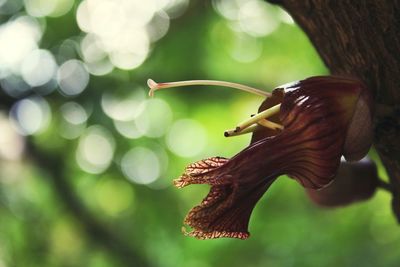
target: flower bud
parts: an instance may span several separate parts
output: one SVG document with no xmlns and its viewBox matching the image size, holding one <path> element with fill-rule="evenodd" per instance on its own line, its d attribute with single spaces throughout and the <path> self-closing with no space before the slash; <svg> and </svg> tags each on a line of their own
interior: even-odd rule
<svg viewBox="0 0 400 267">
<path fill-rule="evenodd" d="M 358 162 L 347 162 L 342 160 L 336 175 L 331 183 L 326 187 L 317 190 L 313 189 L 305 189 L 308 195 L 315 204 L 326 207 L 334 207 L 347 205 L 354 202 L 366 200 L 372 197 L 376 190 L 379 184 L 379 181 L 377 173 L 377 169 L 375 163 L 369 159 L 365 158 Z"/>
</svg>

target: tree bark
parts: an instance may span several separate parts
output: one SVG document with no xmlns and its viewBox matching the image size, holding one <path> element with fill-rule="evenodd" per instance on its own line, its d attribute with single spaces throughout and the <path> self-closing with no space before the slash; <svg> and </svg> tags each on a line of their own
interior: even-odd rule
<svg viewBox="0 0 400 267">
<path fill-rule="evenodd" d="M 360 1 L 348 0 L 271 0 L 268 2 L 277 4 L 286 9 L 298 24 L 306 33 L 332 74 L 356 77 L 365 82 L 374 95 L 375 108 L 374 129 L 374 144 L 388 173 L 393 191 L 392 207 L 398 221 L 400 222 L 400 77 L 400 1 L 394 0 L 364 0 Z"/>
</svg>

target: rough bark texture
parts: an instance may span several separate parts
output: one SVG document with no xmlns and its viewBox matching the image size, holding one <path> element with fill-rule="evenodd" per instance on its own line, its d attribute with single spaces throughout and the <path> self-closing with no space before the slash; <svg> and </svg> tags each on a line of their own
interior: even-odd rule
<svg viewBox="0 0 400 267">
<path fill-rule="evenodd" d="M 348 0 L 270 0 L 269 2 L 280 5 L 290 13 L 294 19 L 306 33 L 332 74 L 356 77 L 364 81 L 374 94 L 375 102 L 375 131 L 374 144 L 388 172 L 393 190 L 393 199 L 392 204 L 393 210 L 400 223 L 400 1 L 394 0 L 364 0 L 360 1 Z"/>
</svg>

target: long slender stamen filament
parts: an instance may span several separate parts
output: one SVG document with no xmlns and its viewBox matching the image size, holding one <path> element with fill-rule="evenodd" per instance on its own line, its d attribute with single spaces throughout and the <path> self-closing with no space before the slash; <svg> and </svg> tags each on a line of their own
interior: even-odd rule
<svg viewBox="0 0 400 267">
<path fill-rule="evenodd" d="M 252 125 L 253 126 L 248 127 L 242 131 L 238 132 L 235 131 L 235 129 L 227 130 L 224 132 L 224 136 L 227 137 L 229 137 L 241 135 L 254 132 L 255 131 L 260 128 L 260 126 L 256 124 Z"/>
<path fill-rule="evenodd" d="M 241 90 L 265 97 L 271 97 L 271 93 L 258 89 L 244 85 L 236 83 L 228 82 L 224 81 L 208 80 L 196 80 L 182 81 L 174 82 L 158 83 L 151 79 L 148 79 L 147 83 L 150 89 L 149 96 L 153 96 L 155 91 L 162 89 L 177 87 L 197 85 L 203 85 L 220 86 L 233 88 Z"/>
<path fill-rule="evenodd" d="M 279 104 L 272 107 L 257 114 L 249 119 L 244 121 L 237 126 L 235 130 L 235 132 L 240 132 L 247 128 L 253 124 L 258 123 L 260 120 L 265 119 L 272 116 L 280 111 L 280 108 L 281 104 Z"/>
<path fill-rule="evenodd" d="M 277 123 L 264 119 L 261 120 L 257 122 L 257 123 L 262 126 L 268 128 L 272 129 L 273 130 L 278 130 L 276 129 L 283 130 L 283 125 Z"/>
</svg>

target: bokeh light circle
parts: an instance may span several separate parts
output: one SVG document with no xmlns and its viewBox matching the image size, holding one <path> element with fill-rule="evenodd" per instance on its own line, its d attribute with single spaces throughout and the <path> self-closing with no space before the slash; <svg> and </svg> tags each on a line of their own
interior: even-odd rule
<svg viewBox="0 0 400 267">
<path fill-rule="evenodd" d="M 51 116 L 50 108 L 46 100 L 42 98 L 38 97 L 34 97 L 30 98 L 27 98 L 19 101 L 13 105 L 10 111 L 10 116 L 14 125 L 19 133 L 23 135 L 32 135 L 40 132 L 47 128 L 50 122 Z"/>
<path fill-rule="evenodd" d="M 184 157 L 191 157 L 195 156 L 199 154 L 204 150 L 207 143 L 207 136 L 206 132 L 204 128 L 201 124 L 194 120 L 188 119 L 182 119 L 177 121 L 173 124 L 166 137 L 166 142 L 169 149 L 174 153 L 179 156 Z"/>
<path fill-rule="evenodd" d="M 157 180 L 160 175 L 161 170 L 161 166 L 160 161 L 156 153 L 148 148 L 144 147 L 135 147 L 126 153 L 123 157 L 121 161 L 121 167 L 122 171 L 127 178 L 131 181 L 138 184 L 149 184 Z"/>
<path fill-rule="evenodd" d="M 33 49 L 37 49 L 39 41 L 42 35 L 42 30 L 37 20 L 28 16 L 20 16 L 4 24 L 0 25 L 0 72 L 4 72 L 6 70 L 10 72 L 18 74 L 20 71 L 20 65 Z"/>
<path fill-rule="evenodd" d="M 145 136 L 154 138 L 158 138 L 164 135 L 168 129 L 172 121 L 172 110 L 167 102 L 161 99 L 150 99 L 145 101 L 145 105 L 143 110 L 138 116 L 135 121 L 137 127 Z"/>
<path fill-rule="evenodd" d="M 85 123 L 88 117 L 88 115 L 85 109 L 79 104 L 75 102 L 67 102 L 60 107 L 60 110 L 63 117 L 66 121 L 72 124 L 80 124 Z"/>
<path fill-rule="evenodd" d="M 76 152 L 76 159 L 81 169 L 89 173 L 97 174 L 105 171 L 110 165 L 114 155 L 115 146 L 115 142 L 113 137 L 109 131 L 102 126 L 96 125 L 97 126 L 92 126 L 87 129 L 83 136 L 81 136 L 79 141 L 78 148 Z"/>
<path fill-rule="evenodd" d="M 134 92 L 127 96 L 118 96 L 108 93 L 103 94 L 101 101 L 101 106 L 104 112 L 111 118 L 115 120 L 124 121 L 129 121 L 134 119 L 138 117 L 143 111 L 145 107 L 145 94 L 143 90 L 139 89 L 134 91 Z"/>
<path fill-rule="evenodd" d="M 49 82 L 54 76 L 57 69 L 57 65 L 54 56 L 47 50 L 38 49 L 30 52 L 27 56 L 22 63 L 21 74 L 26 83 L 33 87 L 40 86 L 45 84 Z"/>
<path fill-rule="evenodd" d="M 72 96 L 80 94 L 86 87 L 89 82 L 89 74 L 86 68 L 82 62 L 76 59 L 72 59 L 65 62 L 61 65 L 58 71 L 57 76 L 57 80 L 61 91 L 64 95 L 68 96 Z"/>
</svg>

